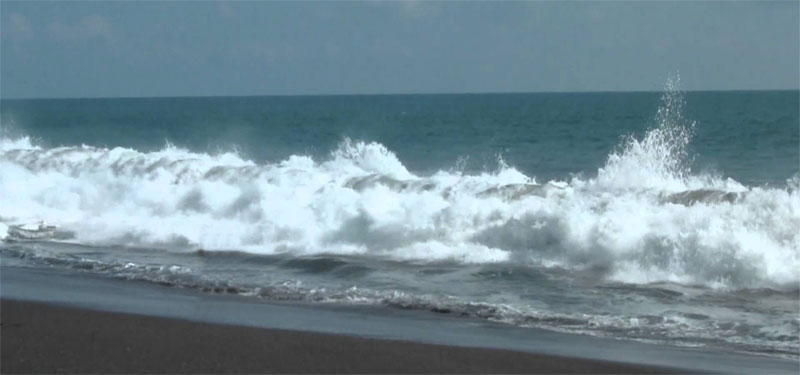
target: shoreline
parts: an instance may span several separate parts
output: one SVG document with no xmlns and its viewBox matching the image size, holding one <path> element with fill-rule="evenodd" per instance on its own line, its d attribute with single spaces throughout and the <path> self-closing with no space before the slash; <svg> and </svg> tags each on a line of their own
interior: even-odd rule
<svg viewBox="0 0 800 375">
<path fill-rule="evenodd" d="M 108 312 L 40 303 L 3 299 L 0 304 L 2 314 L 1 373 L 309 373 L 643 373 L 668 373 L 676 371 L 656 367 L 493 349 L 460 347 L 307 332 L 246 327 L 131 314 Z"/>
<path fill-rule="evenodd" d="M 235 350 L 222 356 L 216 352 L 240 346 L 242 353 L 279 338 L 286 346 L 309 352 L 308 345 L 316 345 L 327 355 L 316 357 L 318 367 L 293 370 L 311 372 L 490 372 L 525 372 L 574 373 L 625 372 L 777 373 L 796 374 L 800 367 L 799 361 L 739 353 L 710 348 L 680 347 L 557 332 L 534 328 L 524 328 L 483 320 L 386 307 L 269 301 L 251 297 L 207 293 L 193 289 L 167 287 L 148 282 L 114 279 L 101 276 L 52 268 L 13 267 L 0 261 L 0 314 L 3 324 L 0 346 L 3 352 L 2 372 L 9 372 L 17 354 L 46 353 L 44 361 L 64 350 L 96 345 L 96 338 L 105 335 L 117 338 L 93 349 L 71 354 L 82 361 L 61 363 L 68 372 L 86 372 L 92 369 L 75 367 L 106 356 L 123 360 L 128 357 L 101 352 L 119 344 L 121 338 L 136 337 L 137 349 L 145 362 L 134 368 L 103 368 L 100 372 L 181 372 L 181 366 L 157 371 L 154 365 L 172 359 L 191 367 L 192 358 L 215 358 L 222 363 L 234 363 L 230 369 L 214 367 L 206 370 L 186 367 L 185 372 L 293 372 L 290 367 L 246 368 L 243 361 L 225 362 L 240 352 Z M 276 361 L 299 361 L 301 354 L 284 352 L 273 346 L 272 359 Z M 231 338 L 224 345 L 214 346 L 218 336 Z M 14 313 L 12 305 L 27 304 L 26 310 Z M 188 353 L 179 351 L 187 344 L 199 346 Z M 50 316 L 40 323 L 30 324 L 35 316 Z M 238 344 L 240 336 L 249 338 L 252 345 Z M 59 372 L 58 368 L 40 368 L 42 372 Z M 407 367 L 421 361 L 429 367 Z M 100 331 L 95 321 L 108 321 Z M 173 353 L 165 357 L 152 357 L 161 352 Z M 42 346 L 46 340 L 56 340 L 49 346 Z M 79 317 L 68 318 L 68 310 Z M 386 367 L 369 368 L 369 364 Z"/>
</svg>

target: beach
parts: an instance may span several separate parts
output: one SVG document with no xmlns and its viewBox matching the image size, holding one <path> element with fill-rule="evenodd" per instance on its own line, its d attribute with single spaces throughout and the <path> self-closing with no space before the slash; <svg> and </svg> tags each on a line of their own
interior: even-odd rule
<svg viewBox="0 0 800 375">
<path fill-rule="evenodd" d="M 99 277 L 81 273 L 3 266 L 0 270 L 2 301 L 0 305 L 2 363 L 0 369 L 4 373 L 405 373 L 683 373 L 691 372 L 744 373 L 795 373 L 798 364 L 791 360 L 716 351 L 699 348 L 683 348 L 520 328 L 468 318 L 406 310 L 321 304 L 263 302 L 250 298 Z"/>
<path fill-rule="evenodd" d="M 25 2 L 0 0 L 0 341 L 0 373 L 665 373 L 800 374 L 800 39 L 799 2 L 445 2 L 427 1 L 351 2 Z"/>
<path fill-rule="evenodd" d="M 381 340 L 349 336 L 204 323 L 140 315 L 116 313 L 13 300 L 2 300 L 2 373 L 662 373 L 671 372 L 661 368 L 503 350 L 436 345 L 393 340 Z"/>
</svg>

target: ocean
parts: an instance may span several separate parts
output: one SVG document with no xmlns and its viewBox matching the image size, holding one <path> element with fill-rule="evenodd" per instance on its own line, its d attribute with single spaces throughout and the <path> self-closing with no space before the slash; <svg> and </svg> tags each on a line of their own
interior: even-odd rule
<svg viewBox="0 0 800 375">
<path fill-rule="evenodd" d="M 244 97 L 1 100 L 0 115 L 0 258 L 5 267 L 52 269 L 258 299 L 322 305 L 383 306 L 562 332 L 685 347 L 703 347 L 799 360 L 800 354 L 800 91 L 681 92 L 669 82 L 663 92 Z"/>
</svg>

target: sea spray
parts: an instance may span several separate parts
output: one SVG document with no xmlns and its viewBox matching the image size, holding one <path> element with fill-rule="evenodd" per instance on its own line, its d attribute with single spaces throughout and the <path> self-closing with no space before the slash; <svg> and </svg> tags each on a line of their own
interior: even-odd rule
<svg viewBox="0 0 800 375">
<path fill-rule="evenodd" d="M 412 167 L 408 152 L 388 147 L 392 141 L 345 139 L 328 154 L 287 152 L 279 159 L 250 159 L 237 152 L 204 152 L 183 142 L 158 148 L 102 147 L 103 141 L 77 147 L 51 140 L 52 147 L 23 136 L 0 136 L 0 229 L 6 229 L 0 250 L 4 263 L 66 268 L 217 293 L 232 293 L 277 300 L 388 305 L 574 332 L 696 345 L 714 342 L 741 350 L 792 356 L 798 347 L 797 303 L 800 195 L 796 176 L 784 185 L 745 184 L 694 168 L 690 142 L 706 142 L 696 135 L 707 123 L 694 123 L 683 108 L 684 95 L 669 84 L 657 110 L 641 122 L 643 131 L 617 131 L 615 122 L 606 127 L 626 137 L 588 170 L 552 179 L 536 178 L 539 171 L 499 159 L 496 164 L 477 171 L 461 162 L 422 172 Z M 530 154 L 561 159 L 604 145 L 589 142 L 596 133 L 577 131 L 571 123 L 567 133 L 543 140 L 572 147 Z M 521 136 L 515 147 L 546 147 Z M 455 144 L 467 130 L 447 134 Z M 56 226 L 56 231 L 38 231 L 43 222 Z M 278 147 L 277 141 L 269 139 L 263 147 Z M 541 136 L 526 128 L 517 134 Z M 479 164 L 488 158 L 470 155 Z"/>
<path fill-rule="evenodd" d="M 84 244 L 150 247 L 168 250 L 241 251 L 257 253 L 353 254 L 419 261 L 499 262 L 510 261 L 579 269 L 593 268 L 605 271 L 608 278 L 635 283 L 666 281 L 736 287 L 765 286 L 796 282 L 800 244 L 800 198 L 796 189 L 748 188 L 736 182 L 691 174 L 685 160 L 692 125 L 681 117 L 682 94 L 669 84 L 652 128 L 640 138 L 630 136 L 593 178 L 536 184 L 534 179 L 503 163 L 496 172 L 476 174 L 442 171 L 424 177 L 410 173 L 393 153 L 381 144 L 346 140 L 324 161 L 296 154 L 278 163 L 255 164 L 234 153 L 202 154 L 170 146 L 160 151 L 146 153 L 124 148 L 72 147 L 38 148 L 26 138 L 0 140 L 0 215 L 7 226 L 44 220 L 73 235 L 71 241 Z"/>
<path fill-rule="evenodd" d="M 605 166 L 599 169 L 596 181 L 599 185 L 611 185 L 618 189 L 643 189 L 652 188 L 677 191 L 689 189 L 688 183 L 691 178 L 690 159 L 687 148 L 691 140 L 695 123 L 685 119 L 683 115 L 684 100 L 679 88 L 679 78 L 676 76 L 668 80 L 654 121 L 655 125 L 640 139 L 633 135 L 626 135 L 620 151 L 610 153 Z M 702 188 L 698 184 L 693 188 Z"/>
</svg>

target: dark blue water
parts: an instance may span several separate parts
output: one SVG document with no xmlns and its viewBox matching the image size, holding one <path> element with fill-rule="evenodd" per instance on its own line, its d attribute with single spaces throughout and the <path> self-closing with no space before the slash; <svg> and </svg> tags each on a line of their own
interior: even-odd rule
<svg viewBox="0 0 800 375">
<path fill-rule="evenodd" d="M 605 163 L 607 155 L 618 146 L 623 135 L 640 133 L 653 125 L 661 94 L 655 93 L 589 93 L 531 94 L 256 97 L 36 100 L 4 100 L 1 105 L 2 123 L 6 130 L 32 136 L 48 146 L 67 145 L 119 146 L 151 151 L 161 148 L 168 142 L 195 151 L 208 153 L 236 149 L 245 157 L 258 162 L 279 161 L 295 153 L 324 158 L 346 137 L 356 140 L 379 142 L 395 153 L 410 171 L 426 173 L 453 167 L 460 159 L 468 172 L 494 168 L 499 154 L 509 165 L 538 180 L 562 179 L 576 173 L 592 174 Z M 685 118 L 696 123 L 691 149 L 695 169 L 713 171 L 746 184 L 781 184 L 798 172 L 800 160 L 800 94 L 796 91 L 758 91 L 754 92 L 691 92 L 685 94 Z"/>
</svg>

